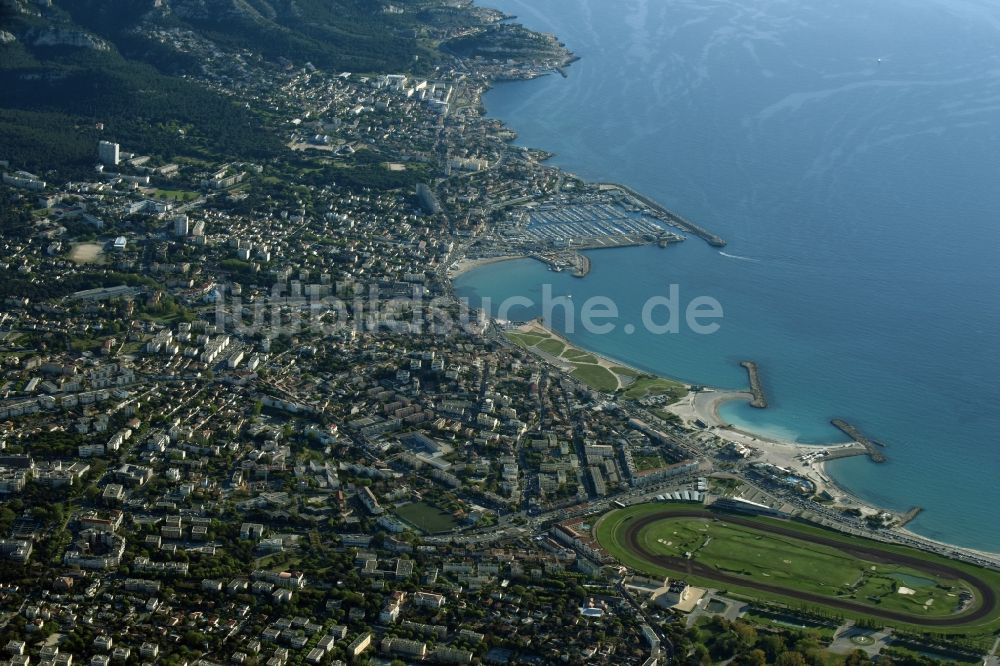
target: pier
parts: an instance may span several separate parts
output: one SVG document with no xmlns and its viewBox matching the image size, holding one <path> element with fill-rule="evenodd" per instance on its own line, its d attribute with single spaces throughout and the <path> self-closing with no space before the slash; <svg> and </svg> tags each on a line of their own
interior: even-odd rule
<svg viewBox="0 0 1000 666">
<path fill-rule="evenodd" d="M 766 408 L 768 404 L 760 378 L 758 365 L 753 361 L 743 361 L 739 364 L 746 369 L 748 373 L 751 391 L 753 398 L 749 403 L 752 407 L 760 409 Z"/>
<path fill-rule="evenodd" d="M 840 430 L 850 438 L 864 447 L 870 459 L 876 463 L 883 463 L 887 461 L 887 456 L 880 450 L 884 445 L 865 436 L 858 428 L 847 422 L 841 419 L 832 419 L 831 424 Z"/>
<path fill-rule="evenodd" d="M 691 222 L 679 215 L 667 209 L 654 200 L 627 186 L 615 183 L 603 183 L 598 186 L 607 189 L 616 189 L 628 195 L 637 200 L 645 206 L 657 212 L 663 220 L 706 241 L 710 245 L 714 247 L 722 247 L 726 246 L 726 241 L 715 234 Z"/>
<path fill-rule="evenodd" d="M 843 447 L 831 450 L 828 450 L 825 456 L 823 456 L 822 461 L 825 462 L 852 457 L 867 455 L 867 450 L 856 442 Z"/>
</svg>

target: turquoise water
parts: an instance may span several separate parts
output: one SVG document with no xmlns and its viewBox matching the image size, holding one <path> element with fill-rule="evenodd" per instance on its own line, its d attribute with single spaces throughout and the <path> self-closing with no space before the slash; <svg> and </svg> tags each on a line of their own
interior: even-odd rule
<svg viewBox="0 0 1000 666">
<path fill-rule="evenodd" d="M 577 304 L 596 294 L 613 297 L 624 321 L 637 321 L 643 301 L 677 283 L 683 301 L 707 294 L 726 309 L 721 329 L 715 335 L 625 333 L 621 324 L 609 335 L 570 332 L 572 341 L 650 370 L 692 381 L 726 387 L 746 386 L 739 359 L 758 361 L 772 407 L 763 411 L 732 403 L 723 409 L 724 418 L 762 433 L 811 442 L 842 440 L 828 419 L 842 416 L 889 445 L 885 466 L 854 458 L 830 466 L 839 483 L 868 500 L 899 510 L 924 506 L 912 529 L 932 537 L 1000 552 L 1000 531 L 994 528 L 999 487 L 1000 377 L 1000 219 L 1000 8 L 976 0 L 915 3 L 899 0 L 860 4 L 838 0 L 780 1 L 491 0 L 532 27 L 556 33 L 583 59 L 560 76 L 498 86 L 486 96 L 487 110 L 520 132 L 519 143 L 556 152 L 554 163 L 588 179 L 626 182 L 730 241 L 724 255 L 695 238 L 669 249 L 650 247 L 592 252 L 593 272 L 581 281 L 529 261 L 492 265 L 460 277 L 456 288 L 472 300 L 524 294 L 539 300 L 545 282 Z"/>
</svg>

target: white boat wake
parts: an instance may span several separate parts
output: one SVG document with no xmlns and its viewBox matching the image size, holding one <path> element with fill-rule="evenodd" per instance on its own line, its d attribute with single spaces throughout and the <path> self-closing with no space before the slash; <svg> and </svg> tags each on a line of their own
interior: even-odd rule
<svg viewBox="0 0 1000 666">
<path fill-rule="evenodd" d="M 720 250 L 719 254 L 725 257 L 743 261 L 746 261 L 758 263 L 762 260 L 738 255 L 729 254 Z"/>
</svg>

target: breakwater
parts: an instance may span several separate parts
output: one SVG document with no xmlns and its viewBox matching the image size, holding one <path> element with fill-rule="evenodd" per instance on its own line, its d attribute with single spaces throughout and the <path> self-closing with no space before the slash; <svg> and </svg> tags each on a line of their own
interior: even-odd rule
<svg viewBox="0 0 1000 666">
<path fill-rule="evenodd" d="M 828 450 L 827 454 L 822 458 L 823 462 L 829 462 L 835 460 L 852 457 L 867 455 L 867 451 L 863 447 L 853 444 L 848 447 L 831 450 Z"/>
<path fill-rule="evenodd" d="M 752 407 L 760 409 L 766 408 L 768 404 L 760 378 L 759 369 L 757 365 L 754 361 L 743 361 L 739 364 L 746 369 L 749 377 L 750 386 L 753 397 L 749 403 Z"/>
<path fill-rule="evenodd" d="M 914 520 L 923 510 L 922 507 L 917 506 L 912 508 L 900 517 L 900 520 L 898 524 L 899 527 L 903 527 Z"/>
<path fill-rule="evenodd" d="M 832 419 L 831 424 L 840 430 L 854 441 L 864 446 L 868 456 L 874 463 L 883 463 L 887 461 L 887 456 L 880 450 L 884 445 L 865 436 L 858 428 L 847 422 L 841 419 Z"/>
<path fill-rule="evenodd" d="M 604 189 L 616 189 L 635 199 L 645 206 L 655 211 L 665 221 L 704 240 L 713 247 L 722 247 L 726 246 L 726 241 L 717 235 L 693 223 L 679 215 L 669 210 L 651 198 L 627 186 L 616 183 L 601 183 L 597 184 Z"/>
</svg>

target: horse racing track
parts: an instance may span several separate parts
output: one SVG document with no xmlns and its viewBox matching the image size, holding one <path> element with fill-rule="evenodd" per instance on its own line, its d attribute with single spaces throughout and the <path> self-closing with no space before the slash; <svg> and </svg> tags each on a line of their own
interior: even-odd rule
<svg viewBox="0 0 1000 666">
<path fill-rule="evenodd" d="M 601 546 L 622 563 L 645 574 L 686 578 L 692 584 L 703 584 L 761 598 L 825 607 L 855 617 L 876 618 L 894 623 L 927 628 L 955 629 L 985 625 L 998 621 L 997 590 L 1000 585 L 1000 574 L 919 550 L 889 545 L 792 521 L 712 511 L 699 507 L 646 504 L 613 511 L 601 518 L 593 531 Z"/>
</svg>

